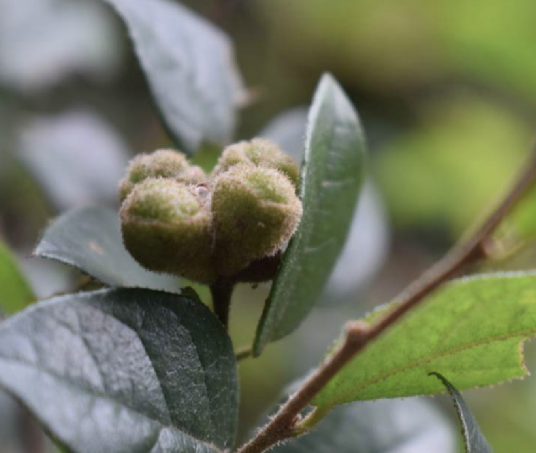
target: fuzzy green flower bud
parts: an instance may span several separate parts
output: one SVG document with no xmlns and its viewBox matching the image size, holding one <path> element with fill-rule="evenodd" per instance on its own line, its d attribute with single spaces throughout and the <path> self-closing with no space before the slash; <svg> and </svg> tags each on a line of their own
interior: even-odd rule
<svg viewBox="0 0 536 453">
<path fill-rule="evenodd" d="M 234 275 L 255 260 L 275 255 L 279 251 L 284 248 L 294 232 L 302 216 L 302 205 L 295 192 L 295 187 L 287 176 L 278 170 L 261 166 L 257 167 L 246 163 L 233 165 L 226 171 L 218 175 L 213 181 L 212 210 L 216 243 L 214 260 L 218 274 L 224 276 Z"/>
<path fill-rule="evenodd" d="M 298 188 L 300 175 L 300 171 L 296 162 L 279 148 L 275 143 L 265 139 L 257 138 L 250 141 L 244 141 L 231 145 L 225 149 L 216 166 L 213 172 L 213 177 L 225 172 L 236 165 L 247 165 L 255 167 L 269 168 L 278 170 L 287 176 L 297 189 Z"/>
<path fill-rule="evenodd" d="M 212 247 L 212 216 L 208 203 L 207 190 L 204 185 L 190 186 L 172 179 L 162 178 L 149 178 L 135 185 L 123 203 L 120 212 L 123 238 L 125 246 L 130 253 L 142 266 L 153 271 L 169 273 L 205 283 L 211 283 L 216 277 L 211 261 Z"/>
<path fill-rule="evenodd" d="M 188 184 L 197 184 L 205 182 L 206 176 L 204 172 L 200 167 L 190 165 L 183 154 L 173 150 L 158 150 L 150 154 L 142 154 L 135 157 L 129 164 L 126 177 L 119 183 L 119 189 L 121 201 L 123 201 L 133 189 L 135 185 L 149 178 L 170 178 Z"/>
</svg>

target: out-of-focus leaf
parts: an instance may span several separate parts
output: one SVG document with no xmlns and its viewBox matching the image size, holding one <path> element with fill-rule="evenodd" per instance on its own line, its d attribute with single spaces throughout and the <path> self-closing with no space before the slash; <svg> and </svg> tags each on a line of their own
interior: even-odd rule
<svg viewBox="0 0 536 453">
<path fill-rule="evenodd" d="M 32 301 L 35 300 L 32 289 L 19 269 L 15 259 L 4 244 L 0 241 L 0 312 L 11 314 L 21 310 Z"/>
<path fill-rule="evenodd" d="M 360 290 L 374 277 L 386 258 L 389 239 L 389 234 L 385 210 L 381 199 L 373 183 L 369 181 L 364 187 L 354 214 L 346 242 L 329 279 L 321 301 L 331 305 L 334 300 L 346 299 Z M 283 150 L 300 162 L 302 157 L 303 139 L 305 135 L 307 119 L 307 110 L 301 107 L 297 107 L 281 114 L 271 121 L 258 135 L 271 140 L 278 144 Z"/>
<path fill-rule="evenodd" d="M 324 453 L 328 452 L 347 453 L 456 453 L 455 436 L 444 416 L 428 401 L 416 398 L 408 399 L 358 403 L 334 409 L 312 432 L 275 448 L 273 453 Z"/>
<path fill-rule="evenodd" d="M 307 67 L 318 67 L 320 61 L 328 61 L 334 72 L 340 72 L 363 90 L 372 90 L 382 96 L 407 90 L 408 95 L 417 89 L 443 86 L 445 77 L 457 76 L 464 80 L 474 80 L 477 84 L 495 88 L 502 93 L 517 95 L 522 102 L 536 101 L 536 65 L 532 56 L 535 40 L 533 32 L 536 7 L 532 0 L 517 0 L 514 8 L 503 2 L 495 2 L 492 7 L 487 0 L 435 2 L 424 0 L 401 1 L 397 0 L 326 2 L 322 0 L 275 0 L 268 2 L 259 2 L 258 7 L 270 35 L 275 54 L 287 65 L 294 60 Z M 304 78 L 298 69 L 296 78 Z M 277 87 L 281 90 L 281 82 L 277 79 Z"/>
<path fill-rule="evenodd" d="M 426 302 L 408 315 L 349 362 L 314 399 L 313 404 L 324 409 L 353 401 L 439 393 L 444 389 L 438 380 L 427 377 L 430 372 L 447 373 L 458 389 L 495 384 L 527 375 L 521 345 L 527 338 L 536 334 L 536 273 L 514 273 L 509 274 L 492 274 L 459 280 L 448 284 L 428 297 Z M 393 307 L 388 305 L 365 318 L 364 322 L 372 322 Z"/>
<path fill-rule="evenodd" d="M 120 41 L 110 17 L 101 5 L 86 1 L 56 0 L 0 0 L 0 77 L 0 81 L 22 91 L 33 92 L 54 86 L 66 76 L 83 73 L 97 79 L 108 79 L 117 72 L 120 61 Z"/>
<path fill-rule="evenodd" d="M 257 331 L 254 349 L 255 355 L 259 355 L 266 344 L 283 337 L 293 331 L 310 311 L 320 295 L 346 239 L 362 183 L 365 154 L 364 136 L 355 111 L 343 91 L 331 76 L 326 75 L 322 79 L 317 89 L 309 115 L 300 193 L 303 204 L 303 216 L 299 227 L 285 253 L 282 264 L 276 276 Z"/>
<path fill-rule="evenodd" d="M 236 110 L 244 95 L 241 79 L 235 66 L 232 45 L 223 33 L 204 19 L 176 2 L 165 0 L 103 0 L 113 6 L 126 23 L 142 67 L 145 72 L 154 97 L 169 130 L 186 150 L 192 153 L 205 141 L 224 144 L 230 140 L 236 123 Z"/>
<path fill-rule="evenodd" d="M 461 234 L 475 218 L 475 214 L 483 211 L 510 184 L 530 147 L 533 131 L 501 106 L 475 98 L 458 98 L 444 103 L 439 103 L 426 110 L 426 118 L 421 125 L 407 134 L 395 139 L 385 148 L 376 161 L 378 181 L 396 223 L 403 227 L 421 228 L 432 225 L 448 230 L 454 236 Z"/>
<path fill-rule="evenodd" d="M 0 325 L 0 384 L 27 406 L 54 436 L 76 453 L 178 452 L 213 453 L 232 447 L 236 428 L 238 400 L 236 364 L 231 343 L 219 321 L 198 300 L 151 290 L 117 289 L 60 297 L 39 304 L 17 315 Z"/>
<path fill-rule="evenodd" d="M 124 173 L 128 160 L 128 152 L 124 144 L 115 131 L 94 114 L 87 111 L 71 111 L 55 117 L 38 117 L 29 122 L 22 132 L 18 149 L 21 159 L 37 178 L 58 209 L 62 210 L 88 203 L 113 200 L 117 199 L 117 183 Z"/>
<path fill-rule="evenodd" d="M 164 290 L 172 292 L 180 292 L 178 278 L 154 273 L 143 268 L 136 262 L 124 247 L 120 230 L 120 225 L 117 212 L 104 207 L 86 207 L 68 212 L 57 219 L 46 229 L 40 242 L 33 253 L 37 257 L 53 259 L 74 267 L 108 285 L 115 287 L 137 287 Z"/>
<path fill-rule="evenodd" d="M 303 150 L 306 133 L 308 108 L 304 107 L 297 107 L 284 112 L 277 116 L 271 121 L 259 132 L 258 136 L 264 138 L 268 139 L 274 142 L 283 150 L 290 155 L 300 164 L 303 154 Z"/>
<path fill-rule="evenodd" d="M 447 389 L 453 400 L 456 410 L 462 429 L 466 453 L 492 453 L 492 450 L 486 439 L 482 433 L 478 424 L 471 411 L 463 399 L 461 395 L 451 383 L 443 376 L 438 373 L 430 373 L 436 376 L 444 385 Z"/>
</svg>

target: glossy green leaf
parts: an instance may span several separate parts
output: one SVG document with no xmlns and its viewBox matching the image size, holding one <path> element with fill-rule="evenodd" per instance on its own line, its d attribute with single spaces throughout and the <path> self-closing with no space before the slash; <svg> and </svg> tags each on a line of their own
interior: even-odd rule
<svg viewBox="0 0 536 453">
<path fill-rule="evenodd" d="M 422 452 L 445 453 L 454 453 L 456 441 L 455 436 L 444 416 L 430 402 L 416 398 L 409 399 L 359 403 L 336 408 L 311 432 L 274 449 L 274 453 L 408 453 Z"/>
<path fill-rule="evenodd" d="M 105 207 L 87 207 L 70 211 L 56 219 L 45 231 L 33 254 L 38 257 L 53 259 L 72 266 L 108 285 L 116 287 L 137 287 L 164 290 L 172 292 L 180 292 L 179 282 L 176 277 L 161 275 L 144 269 L 135 261 L 124 247 L 121 234 L 118 213 Z"/>
<path fill-rule="evenodd" d="M 34 299 L 33 291 L 18 267 L 15 259 L 4 244 L 0 241 L 0 312 L 11 314 L 21 310 Z"/>
<path fill-rule="evenodd" d="M 472 413 L 459 392 L 456 389 L 445 377 L 438 373 L 430 373 L 439 379 L 447 389 L 453 400 L 459 420 L 461 425 L 465 448 L 466 453 L 493 453 L 491 448 L 486 439 L 482 433 L 478 424 Z"/>
<path fill-rule="evenodd" d="M 330 75 L 325 75 L 318 86 L 309 114 L 304 157 L 302 167 L 301 197 L 304 211 L 300 225 L 285 253 L 282 264 L 275 279 L 258 328 L 254 349 L 258 356 L 267 343 L 281 338 L 293 331 L 308 314 L 319 297 L 345 242 L 362 184 L 365 154 L 364 136 L 354 108 L 335 80 Z"/>
<path fill-rule="evenodd" d="M 113 6 L 125 22 L 133 41 L 136 52 L 147 78 L 155 100 L 159 107 L 168 129 L 187 151 L 195 152 L 204 141 L 222 144 L 230 139 L 236 123 L 236 108 L 244 95 L 241 81 L 234 63 L 233 49 L 227 37 L 218 29 L 177 2 L 169 0 L 103 0 Z"/>
<path fill-rule="evenodd" d="M 214 453 L 231 447 L 236 429 L 238 402 L 236 363 L 231 343 L 221 324 L 203 304 L 197 300 L 162 292 L 137 289 L 109 289 L 88 293 L 64 296 L 40 303 L 0 324 L 0 385 L 26 405 L 53 435 L 75 453 Z"/>
<path fill-rule="evenodd" d="M 536 335 L 536 274 L 513 273 L 509 274 L 492 274 L 459 280 L 448 284 L 430 296 L 425 303 L 406 316 L 349 362 L 314 399 L 313 404 L 324 409 L 353 401 L 437 393 L 444 390 L 440 381 L 427 377 L 431 371 L 447 375 L 458 389 L 489 385 L 525 376 L 527 372 L 524 363 L 521 345 L 527 338 Z M 370 322 L 390 309 L 389 305 L 364 319 Z"/>
</svg>

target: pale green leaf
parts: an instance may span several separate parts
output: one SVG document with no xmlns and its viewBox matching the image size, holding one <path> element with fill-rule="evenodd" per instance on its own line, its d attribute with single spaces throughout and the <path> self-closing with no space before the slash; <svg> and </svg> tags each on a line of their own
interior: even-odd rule
<svg viewBox="0 0 536 453">
<path fill-rule="evenodd" d="M 312 403 L 325 409 L 352 401 L 439 393 L 444 390 L 440 381 L 427 377 L 430 372 L 445 374 L 458 389 L 489 385 L 525 376 L 527 372 L 524 363 L 521 345 L 524 340 L 536 334 L 536 273 L 513 273 L 508 274 L 492 274 L 458 280 L 446 285 L 433 294 L 419 307 L 402 319 L 389 330 L 372 343 L 345 366 L 314 399 Z M 388 306 L 369 316 L 365 321 L 376 319 L 388 310 Z"/>
<path fill-rule="evenodd" d="M 0 241 L 0 312 L 11 314 L 21 310 L 27 306 L 34 298 L 33 292 L 29 284 L 21 272 L 17 264 L 15 259 L 4 244 Z"/>
<path fill-rule="evenodd" d="M 362 184 L 365 154 L 364 136 L 356 112 L 337 82 L 330 75 L 325 75 L 318 86 L 309 114 L 304 157 L 302 167 L 300 195 L 303 203 L 303 216 L 299 227 L 284 255 L 283 262 L 276 276 L 257 331 L 254 349 L 255 355 L 259 355 L 266 344 L 281 338 L 292 332 L 308 314 L 317 301 L 343 247 L 346 239 Z"/>
</svg>

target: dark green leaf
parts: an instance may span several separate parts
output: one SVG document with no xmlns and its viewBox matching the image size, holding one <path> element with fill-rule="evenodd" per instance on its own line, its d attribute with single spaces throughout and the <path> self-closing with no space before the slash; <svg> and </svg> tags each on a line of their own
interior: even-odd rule
<svg viewBox="0 0 536 453">
<path fill-rule="evenodd" d="M 236 364 L 231 343 L 219 322 L 200 301 L 167 293 L 136 289 L 114 289 L 61 297 L 40 303 L 0 324 L 0 385 L 26 405 L 52 434 L 76 453 L 211 453 L 231 447 L 236 429 L 238 398 Z"/>
<path fill-rule="evenodd" d="M 414 398 L 401 400 L 387 400 L 354 404 L 334 409 L 312 432 L 273 449 L 274 453 L 413 453 L 418 452 L 451 453 L 455 451 L 455 436 L 442 414 L 431 404 L 424 400 Z"/>
<path fill-rule="evenodd" d="M 34 252 L 35 256 L 53 259 L 75 267 L 93 277 L 108 285 L 118 287 L 136 287 L 165 290 L 173 292 L 180 292 L 179 283 L 176 277 L 160 275 L 142 268 L 131 256 L 124 247 L 121 235 L 118 214 L 110 209 L 102 207 L 87 207 L 73 210 L 59 217 L 47 228 L 40 242 Z"/>
<path fill-rule="evenodd" d="M 25 278 L 22 274 L 14 258 L 4 244 L 0 241 L 0 311 L 9 314 L 22 310 L 27 305 L 34 299 L 33 292 Z"/>
<path fill-rule="evenodd" d="M 476 420 L 461 395 L 449 381 L 445 377 L 438 373 L 432 372 L 431 375 L 435 376 L 444 384 L 452 398 L 462 429 L 466 453 L 492 453 L 492 450 L 486 439 L 482 433 Z"/>
<path fill-rule="evenodd" d="M 243 95 L 242 83 L 235 66 L 232 47 L 227 37 L 207 21 L 175 2 L 167 0 L 104 0 L 113 6 L 126 23 L 142 67 L 145 72 L 155 100 L 170 131 L 187 151 L 195 152 L 204 141 L 222 144 L 230 139 L 236 123 L 236 108 Z"/>
<path fill-rule="evenodd" d="M 376 274 L 382 265 L 387 255 L 389 236 L 387 221 L 382 200 L 372 182 L 369 181 L 363 188 L 358 205 L 355 210 L 347 240 L 339 257 L 318 305 L 332 306 L 335 302 L 349 299 L 365 287 Z M 284 151 L 299 162 L 301 158 L 307 120 L 307 110 L 301 107 L 297 107 L 282 113 L 274 118 L 258 135 L 271 140 L 278 144 Z"/>
<path fill-rule="evenodd" d="M 266 344 L 281 338 L 293 331 L 307 315 L 319 297 L 345 242 L 362 184 L 365 153 L 364 136 L 356 113 L 343 91 L 331 76 L 325 75 L 318 86 L 309 115 L 305 151 L 302 168 L 301 196 L 304 211 L 301 223 L 284 256 L 282 264 L 275 279 L 258 328 L 254 347 L 255 355 L 259 355 Z"/>
</svg>

